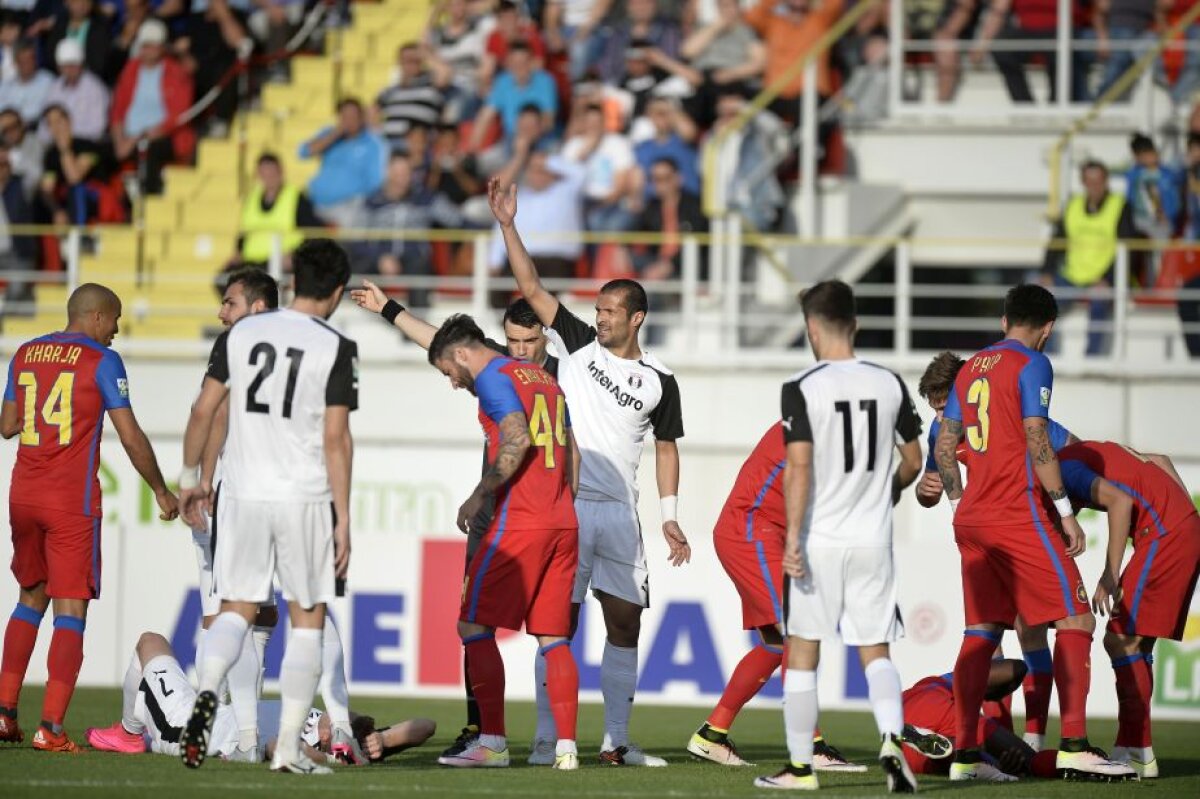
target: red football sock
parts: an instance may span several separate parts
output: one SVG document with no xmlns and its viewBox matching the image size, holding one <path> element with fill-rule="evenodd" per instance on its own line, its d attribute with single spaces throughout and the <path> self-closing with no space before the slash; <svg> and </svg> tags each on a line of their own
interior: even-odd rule
<svg viewBox="0 0 1200 799">
<path fill-rule="evenodd" d="M 1029 672 L 1024 679 L 1022 687 L 1024 696 L 1026 711 L 1025 732 L 1045 735 L 1050 702 L 1054 683 L 1053 672 L 1046 673 L 1034 672 Z"/>
<path fill-rule="evenodd" d="M 42 614 L 25 605 L 18 604 L 14 610 L 6 628 L 4 638 L 2 663 L 0 663 L 0 706 L 16 711 L 21 689 L 32 653 L 35 647 Z"/>
<path fill-rule="evenodd" d="M 760 644 L 751 649 L 740 661 L 733 672 L 717 705 L 708 718 L 707 723 L 712 727 L 723 730 L 729 730 L 743 706 L 759 692 L 763 686 L 780 666 L 782 661 L 782 650 L 773 651 Z"/>
<path fill-rule="evenodd" d="M 54 619 L 54 631 L 47 656 L 48 676 L 43 705 L 42 720 L 60 729 L 72 696 L 83 660 L 83 635 L 85 624 L 83 618 L 61 615 Z"/>
<path fill-rule="evenodd" d="M 1054 749 L 1043 749 L 1034 755 L 1030 763 L 1030 773 L 1034 776 L 1046 779 L 1059 779 L 1057 768 L 1057 758 L 1058 750 Z"/>
<path fill-rule="evenodd" d="M 1151 747 L 1151 734 L 1150 713 L 1152 690 L 1152 669 L 1140 653 L 1130 656 L 1113 660 L 1119 709 L 1118 713 L 1119 725 L 1115 745 L 1128 747 Z"/>
<path fill-rule="evenodd" d="M 953 674 L 953 689 L 957 718 L 955 750 L 977 749 L 981 743 L 978 738 L 978 722 L 990 672 L 990 666 L 999 634 L 978 630 L 966 630 Z"/>
<path fill-rule="evenodd" d="M 547 690 L 558 736 L 561 740 L 575 740 L 578 710 L 579 677 L 578 670 L 567 640 L 563 640 L 541 650 L 546 660 Z"/>
<path fill-rule="evenodd" d="M 1054 681 L 1058 690 L 1061 722 L 1061 734 L 1063 738 L 1086 738 L 1086 711 L 1087 697 L 1090 687 L 1090 656 L 1092 641 L 1092 634 L 1083 630 L 1067 629 L 1056 631 L 1054 658 Z"/>
<path fill-rule="evenodd" d="M 1011 694 L 998 701 L 985 701 L 982 706 L 982 711 L 985 717 L 994 721 L 999 725 L 1010 732 L 1013 731 L 1013 718 L 1011 710 L 1012 697 Z"/>
<path fill-rule="evenodd" d="M 473 693 L 479 708 L 481 722 L 480 727 L 481 734 L 505 736 L 504 702 L 505 684 L 504 666 L 494 635 L 488 633 L 465 639 L 464 643 Z"/>
</svg>

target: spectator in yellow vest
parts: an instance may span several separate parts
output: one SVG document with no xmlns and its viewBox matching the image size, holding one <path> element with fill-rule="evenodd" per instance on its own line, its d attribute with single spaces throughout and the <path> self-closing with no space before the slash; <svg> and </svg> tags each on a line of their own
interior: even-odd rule
<svg viewBox="0 0 1200 799">
<path fill-rule="evenodd" d="M 237 250 L 228 266 L 247 265 L 265 266 L 271 258 L 274 236 L 280 233 L 285 270 L 290 269 L 290 254 L 305 239 L 299 229 L 324 227 L 324 223 L 317 215 L 309 198 L 300 187 L 285 183 L 282 165 L 276 155 L 265 153 L 259 157 L 256 170 L 258 182 L 246 198 L 241 212 Z"/>
<path fill-rule="evenodd" d="M 1129 206 L 1121 195 L 1109 191 L 1109 173 L 1104 165 L 1096 161 L 1087 161 L 1080 172 L 1085 192 L 1071 196 L 1052 234 L 1053 240 L 1066 240 L 1066 248 L 1048 247 L 1044 259 L 1041 281 L 1048 288 L 1062 290 L 1067 295 L 1059 298 L 1060 308 L 1086 298 L 1089 306 L 1088 355 L 1107 355 L 1111 348 L 1112 333 L 1109 328 L 1113 314 L 1113 304 L 1111 298 L 1087 296 L 1089 288 L 1097 293 L 1108 291 L 1113 285 L 1112 273 L 1119 240 L 1138 237 Z M 1048 351 L 1057 351 L 1058 343 L 1056 334 L 1049 343 Z"/>
</svg>

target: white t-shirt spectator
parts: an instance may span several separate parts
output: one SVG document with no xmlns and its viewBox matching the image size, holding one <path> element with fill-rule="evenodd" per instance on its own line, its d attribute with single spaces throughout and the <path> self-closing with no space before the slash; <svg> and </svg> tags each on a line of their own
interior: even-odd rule
<svg viewBox="0 0 1200 799">
<path fill-rule="evenodd" d="M 583 161 L 586 169 L 586 177 L 584 187 L 585 196 L 591 199 L 602 199 L 608 197 L 613 191 L 617 174 L 635 165 L 632 147 L 627 137 L 619 134 L 606 134 L 596 148 L 585 161 L 582 156 L 587 144 L 585 137 L 574 137 L 564 145 L 563 156 L 572 161 Z"/>
</svg>

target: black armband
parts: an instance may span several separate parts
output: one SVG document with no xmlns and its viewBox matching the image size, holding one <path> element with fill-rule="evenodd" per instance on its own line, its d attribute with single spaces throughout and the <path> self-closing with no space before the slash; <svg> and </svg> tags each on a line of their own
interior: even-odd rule
<svg viewBox="0 0 1200 799">
<path fill-rule="evenodd" d="M 381 316 L 390 324 L 394 325 L 395 321 L 399 314 L 405 310 L 404 306 L 394 300 L 389 299 L 380 312 Z"/>
</svg>

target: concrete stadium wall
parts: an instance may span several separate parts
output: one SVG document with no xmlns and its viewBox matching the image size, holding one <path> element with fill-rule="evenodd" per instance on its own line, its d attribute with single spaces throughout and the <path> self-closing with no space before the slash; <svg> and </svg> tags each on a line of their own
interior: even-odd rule
<svg viewBox="0 0 1200 799">
<path fill-rule="evenodd" d="M 376 694 L 458 696 L 461 658 L 454 627 L 461 586 L 463 539 L 454 526 L 456 511 L 478 475 L 481 438 L 471 396 L 451 392 L 446 380 L 415 359 L 398 363 L 365 362 L 361 371 L 361 410 L 352 417 L 357 447 L 354 474 L 353 549 L 349 594 L 333 608 L 345 641 L 352 691 Z M 740 605 L 711 548 L 711 527 L 742 460 L 776 415 L 782 371 L 746 367 L 680 371 L 687 437 L 682 440 L 681 522 L 693 545 L 693 563 L 677 570 L 669 567 L 658 521 L 652 446 L 642 464 L 642 515 L 652 575 L 652 607 L 645 619 L 640 694 L 644 701 L 712 705 L 750 638 L 740 628 Z M 139 632 L 157 630 L 172 638 L 184 664 L 191 663 L 200 616 L 191 533 L 180 523 L 160 524 L 154 504 L 110 431 L 103 448 L 104 526 L 104 594 L 89 615 L 82 683 L 118 686 Z M 953 668 L 962 620 L 958 562 L 946 505 L 925 511 L 908 495 L 897 509 L 896 530 L 901 604 L 909 635 L 893 651 L 906 683 Z M 1111 439 L 1174 456 L 1190 484 L 1200 486 L 1200 440 L 1193 417 L 1200 402 L 1200 386 L 1193 382 L 1059 379 L 1053 405 L 1056 417 L 1084 438 Z M 174 476 L 181 460 L 181 436 L 203 361 L 128 360 L 134 407 L 153 440 L 165 473 Z M 1200 719 L 1200 605 L 1194 600 L 1185 644 L 1159 644 L 1155 712 Z M 842 647 L 828 647 L 820 678 L 824 707 L 866 708 L 866 686 L 860 670 Z M 586 698 L 598 699 L 603 630 L 596 602 L 588 602 L 576 646 Z M 514 634 L 504 640 L 510 696 L 531 697 L 533 640 Z M 1094 715 L 1115 715 L 1115 695 L 1106 659 L 1097 638 L 1091 706 Z M 1090 550 L 1078 561 L 1090 592 L 1102 561 L 1103 519 L 1093 514 L 1085 520 Z M 275 635 L 268 654 L 268 679 L 277 675 L 284 636 Z M 44 631 L 30 674 L 31 681 L 44 679 L 44 652 L 50 635 Z M 0 609 L 11 607 L 17 593 L 10 577 L 0 579 Z M 761 702 L 774 703 L 782 691 L 777 678 L 766 687 Z M 16 446 L 0 448 L 0 469 L 10 470 Z M 3 537 L 0 560 L 11 558 L 11 542 Z M 1004 644 L 1009 656 L 1020 656 L 1011 635 Z M 914 393 L 917 374 L 904 375 Z"/>
</svg>

